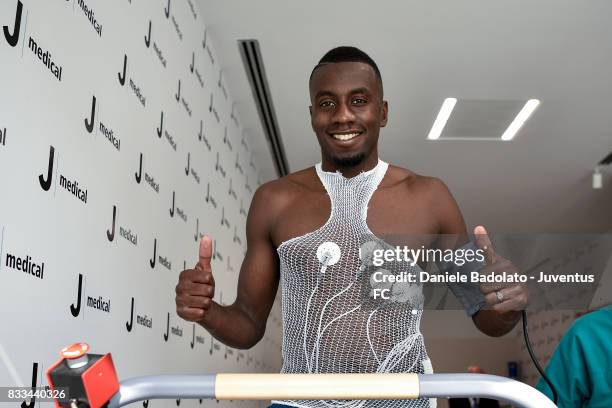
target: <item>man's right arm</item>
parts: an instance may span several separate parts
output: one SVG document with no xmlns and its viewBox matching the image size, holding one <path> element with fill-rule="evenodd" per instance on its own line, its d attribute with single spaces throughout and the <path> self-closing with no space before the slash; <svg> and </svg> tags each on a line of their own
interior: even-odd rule
<svg viewBox="0 0 612 408">
<path fill-rule="evenodd" d="M 209 237 L 204 237 L 200 245 L 200 258 L 196 268 L 181 272 L 176 290 L 177 314 L 186 320 L 196 322 L 205 328 L 217 339 L 230 347 L 241 348 L 249 348 L 255 345 L 264 335 L 268 316 L 274 301 L 279 282 L 279 266 L 278 257 L 270 237 L 270 226 L 275 214 L 272 188 L 269 183 L 260 187 L 254 195 L 247 219 L 247 251 L 240 270 L 236 300 L 232 305 L 222 306 L 212 300 L 214 295 L 214 280 L 210 263 L 212 252 L 212 244 Z"/>
</svg>

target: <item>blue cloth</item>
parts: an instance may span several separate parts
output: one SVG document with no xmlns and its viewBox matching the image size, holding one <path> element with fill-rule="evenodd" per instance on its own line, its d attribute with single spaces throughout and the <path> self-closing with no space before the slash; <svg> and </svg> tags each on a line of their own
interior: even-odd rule
<svg viewBox="0 0 612 408">
<path fill-rule="evenodd" d="M 557 405 L 561 408 L 608 408 L 612 407 L 612 306 L 608 306 L 599 310 L 587 314 L 576 320 L 564 336 L 551 358 L 545 371 L 557 392 L 558 398 Z M 545 394 L 552 400 L 552 392 L 544 380 L 540 379 L 536 387 L 540 391 Z"/>
</svg>

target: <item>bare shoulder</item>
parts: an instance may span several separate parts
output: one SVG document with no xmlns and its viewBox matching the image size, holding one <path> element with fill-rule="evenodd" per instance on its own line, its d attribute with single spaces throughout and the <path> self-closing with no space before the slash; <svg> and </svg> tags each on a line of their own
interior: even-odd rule
<svg viewBox="0 0 612 408">
<path fill-rule="evenodd" d="M 265 209 L 266 214 L 272 218 L 307 191 L 313 191 L 317 189 L 316 178 L 316 173 L 313 166 L 290 174 L 286 176 L 264 183 L 256 189 L 251 205 L 253 207 Z"/>
<path fill-rule="evenodd" d="M 388 174 L 388 186 L 391 187 L 399 186 L 403 189 L 408 189 L 411 194 L 418 194 L 425 198 L 429 198 L 436 201 L 446 198 L 453 198 L 446 184 L 439 178 L 420 174 L 408 169 L 393 165 L 389 165 Z"/>
<path fill-rule="evenodd" d="M 421 175 L 406 169 L 396 166 L 390 166 L 390 181 L 397 183 L 401 187 L 400 191 L 404 194 L 409 194 L 413 202 L 419 202 L 435 220 L 439 233 L 448 234 L 460 234 L 464 233 L 466 229 L 464 220 L 459 207 L 448 187 L 440 178 Z"/>
</svg>

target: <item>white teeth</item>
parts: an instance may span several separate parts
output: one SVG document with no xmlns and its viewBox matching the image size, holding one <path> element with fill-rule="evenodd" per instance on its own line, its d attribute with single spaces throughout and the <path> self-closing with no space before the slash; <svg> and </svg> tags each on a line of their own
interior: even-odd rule
<svg viewBox="0 0 612 408">
<path fill-rule="evenodd" d="M 333 134 L 332 136 L 336 139 L 344 141 L 349 140 L 359 135 L 359 133 L 351 133 L 347 134 Z"/>
</svg>

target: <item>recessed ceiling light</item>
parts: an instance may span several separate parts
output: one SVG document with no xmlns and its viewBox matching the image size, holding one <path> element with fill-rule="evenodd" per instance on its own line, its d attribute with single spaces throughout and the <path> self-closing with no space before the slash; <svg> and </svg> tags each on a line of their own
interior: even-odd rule
<svg viewBox="0 0 612 408">
<path fill-rule="evenodd" d="M 518 131 L 539 105 L 540 101 L 536 99 L 531 99 L 526 102 L 524 106 L 503 134 L 501 138 L 504 141 L 513 139 Z"/>
<path fill-rule="evenodd" d="M 512 140 L 540 103 L 538 99 L 522 100 L 481 100 L 446 98 L 443 103 L 441 108 L 427 137 L 430 140 L 481 141 L 490 140 L 488 141 Z"/>
<path fill-rule="evenodd" d="M 457 98 L 446 98 L 444 101 L 430 132 L 427 139 L 434 140 L 439 138 L 452 112 L 457 101 Z"/>
</svg>

